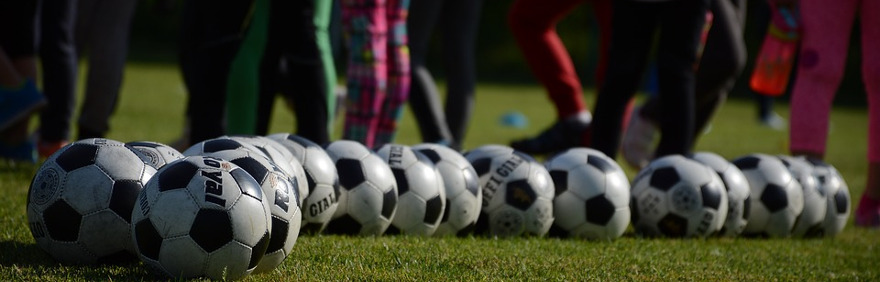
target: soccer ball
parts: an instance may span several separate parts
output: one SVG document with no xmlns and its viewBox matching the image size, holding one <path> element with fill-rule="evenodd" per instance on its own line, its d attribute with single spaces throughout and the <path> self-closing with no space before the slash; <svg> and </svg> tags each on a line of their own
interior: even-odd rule
<svg viewBox="0 0 880 282">
<path fill-rule="evenodd" d="M 698 162 L 679 155 L 669 155 L 655 160 L 636 175 L 632 187 L 632 220 L 636 232 L 648 236 L 685 237 L 706 237 L 716 233 L 724 224 L 728 208 L 727 193 L 721 180 L 714 170 Z"/>
<path fill-rule="evenodd" d="M 385 232 L 395 215 L 398 199 L 398 188 L 393 173 L 387 164 L 378 156 L 358 142 L 346 140 L 339 140 L 328 144 L 326 151 L 334 162 L 338 173 L 341 188 L 338 200 L 338 207 L 327 227 L 327 232 L 341 234 L 380 235 Z"/>
<path fill-rule="evenodd" d="M 818 159 L 810 158 L 808 160 L 813 166 L 813 172 L 817 179 L 821 191 L 825 191 L 827 199 L 826 212 L 822 227 L 826 236 L 834 236 L 844 229 L 849 217 L 851 200 L 848 186 L 838 171 L 833 166 Z"/>
<path fill-rule="evenodd" d="M 438 227 L 446 206 L 446 198 L 444 184 L 442 177 L 435 169 L 431 161 L 426 156 L 413 150 L 407 146 L 396 144 L 386 144 L 379 149 L 377 153 L 389 166 L 395 178 L 398 189 L 398 198 L 397 211 L 389 228 L 386 232 L 390 234 L 396 234 L 400 233 L 427 236 L 432 235 Z"/>
<path fill-rule="evenodd" d="M 470 234 L 473 230 L 480 212 L 482 201 L 482 194 L 477 175 L 473 167 L 461 154 L 450 148 L 436 144 L 421 144 L 411 147 L 416 151 L 424 155 L 432 162 L 443 180 L 446 198 L 446 206 L 439 226 L 435 232 L 434 236 L 442 236 L 454 234 L 461 236 Z"/>
<path fill-rule="evenodd" d="M 301 217 L 298 191 L 306 185 L 305 175 L 301 168 L 297 175 L 289 176 L 279 168 L 270 160 L 258 154 L 244 150 L 227 150 L 208 154 L 207 156 L 223 159 L 237 165 L 253 177 L 260 184 L 263 194 L 271 204 L 271 229 L 269 245 L 264 256 L 253 273 L 258 273 L 270 271 L 280 264 L 289 254 L 297 240 L 301 224 Z M 298 162 L 291 164 L 299 166 Z"/>
<path fill-rule="evenodd" d="M 728 204 L 728 210 L 724 225 L 723 225 L 718 235 L 727 236 L 737 236 L 741 234 L 748 222 L 750 207 L 750 189 L 749 184 L 743 173 L 734 165 L 722 157 L 714 153 L 708 152 L 699 152 L 694 154 L 691 158 L 707 166 L 712 169 L 717 173 L 724 185 L 727 192 Z"/>
<path fill-rule="evenodd" d="M 742 171 L 749 183 L 751 191 L 751 199 L 749 220 L 742 235 L 757 236 L 789 237 L 798 217 L 803 210 L 804 206 L 803 190 L 782 162 L 777 158 L 763 154 L 754 154 L 734 159 L 733 163 Z"/>
<path fill-rule="evenodd" d="M 167 145 L 155 142 L 147 141 L 139 141 L 135 142 L 129 142 L 125 145 L 136 150 L 139 152 L 142 159 L 146 164 L 151 166 L 156 169 L 160 169 L 164 165 L 183 158 L 183 155 L 177 150 Z"/>
<path fill-rule="evenodd" d="M 334 162 L 320 146 L 302 137 L 285 133 L 281 133 L 267 136 L 277 141 L 288 150 L 301 162 L 305 172 L 309 191 L 308 196 L 303 199 L 303 225 L 301 231 L 307 234 L 316 234 L 322 232 L 339 206 L 337 200 L 340 193 L 338 176 Z"/>
<path fill-rule="evenodd" d="M 35 175 L 28 191 L 27 216 L 30 230 L 38 246 L 60 262 L 77 264 L 110 263 L 136 259 L 129 231 L 133 208 L 138 194 L 146 183 L 157 172 L 154 168 L 145 164 L 138 154 L 117 141 L 105 139 L 87 139 L 72 143 L 57 151 L 44 162 Z"/>
<path fill-rule="evenodd" d="M 792 230 L 792 235 L 799 237 L 820 237 L 824 234 L 822 226 L 824 222 L 827 205 L 826 193 L 819 184 L 817 179 L 813 171 L 813 165 L 806 161 L 805 157 L 796 157 L 780 155 L 778 157 L 801 186 L 803 194 L 803 210 L 797 220 Z"/>
<path fill-rule="evenodd" d="M 205 276 L 211 279 L 239 279 L 249 274 L 258 266 L 270 243 L 271 210 L 269 202 L 255 179 L 239 166 L 221 159 L 203 156 L 190 156 L 162 168 L 140 193 L 132 215 L 131 233 L 139 255 L 146 265 L 156 272 L 177 279 Z"/>
<path fill-rule="evenodd" d="M 248 150 L 262 155 L 267 158 L 270 156 L 263 154 L 259 149 L 248 143 L 236 140 L 225 137 L 220 137 L 203 141 L 195 144 L 190 147 L 183 152 L 183 156 L 191 156 L 204 155 L 208 153 L 213 153 L 228 150 Z"/>
<path fill-rule="evenodd" d="M 301 164 L 290 151 L 276 141 L 267 137 L 261 136 L 255 136 L 251 135 L 247 136 L 241 135 L 234 135 L 227 138 L 235 140 L 251 145 L 270 160 L 274 162 L 277 166 L 290 175 L 297 173 L 295 166 Z M 299 191 L 302 196 L 307 196 L 308 190 Z"/>
<path fill-rule="evenodd" d="M 466 154 L 465 158 L 469 160 L 477 172 L 482 190 L 482 201 L 481 212 L 474 230 L 479 233 L 487 233 L 494 236 L 503 237 L 517 236 L 523 234 L 539 236 L 546 234 L 553 222 L 553 211 L 552 204 L 554 189 L 553 183 L 548 172 L 542 165 L 526 155 L 508 147 L 488 150 L 475 150 Z"/>
<path fill-rule="evenodd" d="M 629 180 L 620 166 L 604 154 L 597 150 L 586 148 L 572 148 L 548 160 L 545 165 L 554 183 L 555 193 L 553 204 L 555 220 L 549 231 L 551 236 L 566 237 L 571 236 L 595 240 L 611 240 L 620 237 L 630 223 L 630 187 Z"/>
</svg>

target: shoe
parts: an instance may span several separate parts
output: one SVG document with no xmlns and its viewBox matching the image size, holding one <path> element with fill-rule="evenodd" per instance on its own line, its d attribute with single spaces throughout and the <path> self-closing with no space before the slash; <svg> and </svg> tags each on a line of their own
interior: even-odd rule
<svg viewBox="0 0 880 282">
<path fill-rule="evenodd" d="M 54 141 L 48 141 L 38 140 L 37 143 L 37 151 L 40 158 L 49 158 L 53 154 L 70 143 L 66 140 Z"/>
<path fill-rule="evenodd" d="M 855 213 L 855 225 L 857 226 L 871 228 L 880 228 L 880 200 L 872 199 L 865 195 L 863 195 L 858 207 Z"/>
<path fill-rule="evenodd" d="M 26 117 L 35 111 L 41 108 L 47 104 L 46 98 L 41 94 L 33 80 L 27 79 L 24 84 L 16 89 L 6 89 L 0 88 L 0 132 L 21 119 Z"/>
<path fill-rule="evenodd" d="M 760 119 L 760 122 L 762 125 L 778 131 L 785 130 L 787 125 L 787 121 L 782 117 L 775 112 L 771 112 L 769 115 Z"/>
<path fill-rule="evenodd" d="M 622 154 L 626 162 L 634 168 L 641 169 L 647 165 L 654 154 L 656 137 L 657 137 L 657 127 L 649 120 L 643 117 L 640 113 L 640 109 L 635 109 L 633 114 L 630 119 L 623 137 L 621 148 Z"/>
<path fill-rule="evenodd" d="M 20 162 L 35 163 L 38 161 L 37 157 L 38 157 L 35 143 L 33 139 L 27 139 L 27 140 L 18 144 L 12 145 L 7 144 L 0 142 L 0 159 L 4 159 L 9 160 L 15 162 Z"/>
<path fill-rule="evenodd" d="M 558 122 L 542 132 L 536 137 L 518 140 L 511 142 L 510 145 L 513 149 L 532 155 L 547 155 L 556 153 L 571 148 L 585 146 L 589 137 L 589 133 L 591 117 L 589 113 L 585 112 Z"/>
</svg>

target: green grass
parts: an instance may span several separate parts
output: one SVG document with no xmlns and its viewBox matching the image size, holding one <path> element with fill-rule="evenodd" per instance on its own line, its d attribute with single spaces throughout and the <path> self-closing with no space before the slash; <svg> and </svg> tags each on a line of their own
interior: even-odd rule
<svg viewBox="0 0 880 282">
<path fill-rule="evenodd" d="M 370 238 L 337 236 L 300 237 L 292 255 L 275 272 L 247 277 L 252 281 L 354 280 L 718 280 L 880 280 L 880 231 L 855 228 L 851 224 L 836 238 L 816 239 L 743 239 L 713 238 L 702 240 L 641 239 L 629 233 L 611 243 L 543 238 L 494 239 L 490 238 L 427 238 L 388 236 Z M 154 280 L 141 264 L 106 266 L 64 266 L 57 263 L 36 246 L 27 227 L 25 209 L 28 186 L 38 166 L 2 163 L 0 167 L 0 262 L 0 280 Z M 183 122 L 183 105 L 186 99 L 178 70 L 168 65 L 135 64 L 129 66 L 119 107 L 112 121 L 113 130 L 108 137 L 122 141 L 147 140 L 170 142 L 179 136 Z M 477 106 L 465 145 L 467 149 L 490 143 L 506 144 L 512 139 L 532 135 L 552 123 L 556 114 L 538 86 L 479 85 Z M 701 137 L 696 150 L 712 151 L 730 159 L 754 152 L 786 154 L 787 132 L 775 131 L 759 126 L 755 119 L 755 105 L 750 101 L 733 100 L 728 102 L 713 121 L 711 131 Z M 858 201 L 865 184 L 867 117 L 865 109 L 836 108 L 833 113 L 827 160 L 840 170 L 850 187 L 854 204 Z M 529 118 L 529 127 L 522 129 L 498 126 L 498 119 L 504 112 L 517 110 Z M 412 115 L 408 111 L 402 122 L 398 142 L 411 145 L 420 141 Z M 270 132 L 287 132 L 295 130 L 292 115 L 279 104 Z M 780 104 L 776 110 L 785 117 L 789 109 Z M 630 178 L 637 172 L 626 167 Z"/>
</svg>

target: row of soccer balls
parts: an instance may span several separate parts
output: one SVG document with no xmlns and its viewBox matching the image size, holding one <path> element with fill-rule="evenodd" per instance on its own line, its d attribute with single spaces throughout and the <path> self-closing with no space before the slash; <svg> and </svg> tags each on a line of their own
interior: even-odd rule
<svg viewBox="0 0 880 282">
<path fill-rule="evenodd" d="M 746 174 L 715 154 L 700 153 L 692 159 L 673 157 L 659 159 L 637 175 L 632 190 L 620 166 L 599 152 L 588 149 L 573 149 L 550 159 L 545 166 L 526 155 L 500 145 L 486 145 L 463 155 L 433 143 L 414 146 L 388 145 L 374 153 L 354 141 L 336 141 L 323 148 L 303 138 L 283 133 L 266 137 L 225 137 L 198 143 L 184 152 L 189 157 L 180 162 L 181 154 L 167 146 L 149 142 L 121 143 L 104 139 L 78 141 L 54 154 L 39 170 L 31 186 L 28 207 L 29 225 L 38 244 L 61 262 L 86 262 L 119 258 L 120 254 L 137 253 L 153 270 L 175 277 L 232 277 L 270 270 L 282 262 L 291 250 L 301 227 L 304 233 L 380 234 L 399 233 L 427 235 L 466 234 L 473 231 L 500 236 L 527 234 L 612 239 L 620 236 L 632 220 L 637 232 L 648 235 L 675 236 L 705 236 L 718 232 L 727 235 L 745 233 L 778 236 L 837 233 L 846 221 L 849 200 L 845 184 L 833 168 L 823 164 L 812 165 L 799 159 L 752 155 L 734 161 Z M 811 209 L 817 198 L 828 203 L 830 213 Z M 715 172 L 694 160 L 708 164 Z"/>
</svg>

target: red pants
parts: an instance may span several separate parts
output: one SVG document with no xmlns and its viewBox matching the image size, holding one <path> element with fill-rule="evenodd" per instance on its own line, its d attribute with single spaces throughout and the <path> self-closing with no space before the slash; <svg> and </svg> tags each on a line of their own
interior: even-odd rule
<svg viewBox="0 0 880 282">
<path fill-rule="evenodd" d="M 517 0 L 512 6 L 508 15 L 508 24 L 531 70 L 548 91 L 548 95 L 555 105 L 559 120 L 587 109 L 582 96 L 582 87 L 577 75 L 570 57 L 566 49 L 555 30 L 556 23 L 585 0 L 559 0 L 553 1 L 531 0 Z M 601 83 L 604 79 L 611 28 L 611 0 L 591 0 L 600 30 L 600 51 L 596 79 L 597 83 Z"/>
</svg>

